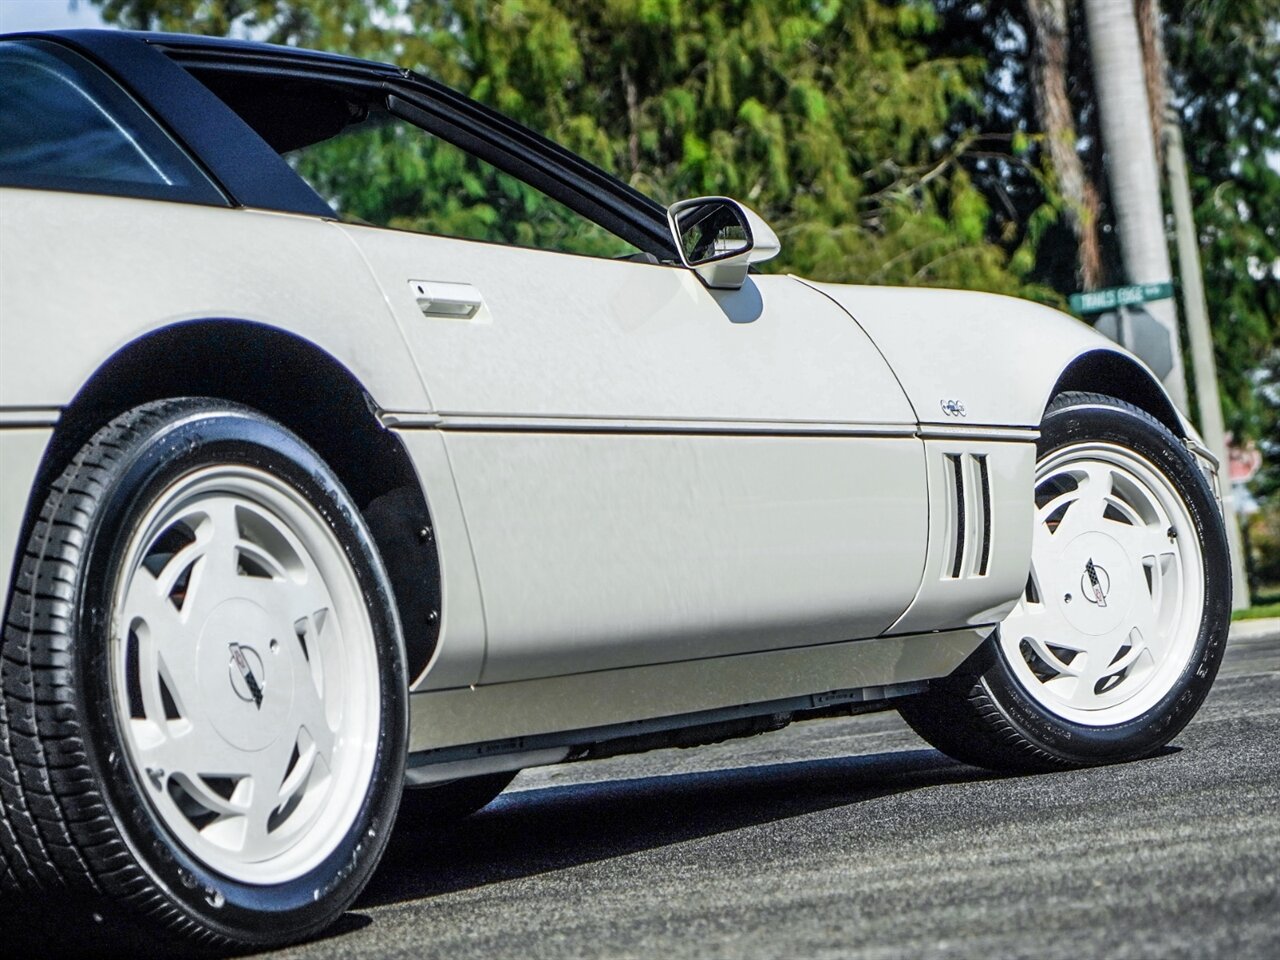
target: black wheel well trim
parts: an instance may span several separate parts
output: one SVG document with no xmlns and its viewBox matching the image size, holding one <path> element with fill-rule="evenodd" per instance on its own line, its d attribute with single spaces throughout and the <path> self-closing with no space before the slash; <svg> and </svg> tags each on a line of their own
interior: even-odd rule
<svg viewBox="0 0 1280 960">
<path fill-rule="evenodd" d="M 1104 393 L 1137 406 L 1166 426 L 1176 437 L 1187 439 L 1187 430 L 1176 408 L 1154 376 L 1138 362 L 1116 351 L 1099 347 L 1078 355 L 1068 364 L 1050 391 L 1045 407 L 1061 394 L 1068 392 Z"/>
<path fill-rule="evenodd" d="M 198 395 L 243 404 L 277 421 L 303 439 L 336 474 L 361 512 L 387 569 L 404 633 L 410 683 L 417 679 L 436 651 L 442 607 L 440 567 L 429 506 L 415 467 L 402 441 L 379 421 L 376 402 L 356 376 L 328 352 L 305 338 L 269 324 L 233 318 L 208 318 L 183 321 L 153 330 L 125 344 L 101 364 L 62 411 L 37 470 L 18 543 L 27 543 L 38 516 L 41 494 L 99 428 L 121 413 L 153 400 Z"/>
</svg>

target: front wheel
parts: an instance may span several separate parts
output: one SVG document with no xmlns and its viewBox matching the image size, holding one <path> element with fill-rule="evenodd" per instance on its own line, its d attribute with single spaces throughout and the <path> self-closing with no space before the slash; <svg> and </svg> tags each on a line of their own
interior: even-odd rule
<svg viewBox="0 0 1280 960">
<path fill-rule="evenodd" d="M 1024 594 L 988 644 L 964 667 L 930 694 L 904 705 L 902 715 L 925 739 L 958 760 L 1000 769 L 1050 769 L 1139 758 L 1165 745 L 1185 726 L 1206 696 L 1222 658 L 1229 621 L 1231 587 L 1224 525 L 1208 483 L 1186 445 L 1145 412 L 1109 396 L 1069 393 L 1057 397 L 1046 412 L 1038 449 L 1031 568 Z"/>
<path fill-rule="evenodd" d="M 252 410 L 215 400 L 185 399 L 147 404 L 115 419 L 90 440 L 49 490 L 17 578 L 4 640 L 2 674 L 7 740 L 0 748 L 0 786 L 11 831 L 0 838 L 18 886 L 30 890 L 65 884 L 91 889 L 127 902 L 178 934 L 203 942 L 261 946 L 305 938 L 329 924 L 361 890 L 384 849 L 399 799 L 407 737 L 404 652 L 387 577 L 359 513 L 333 472 L 296 435 Z"/>
</svg>

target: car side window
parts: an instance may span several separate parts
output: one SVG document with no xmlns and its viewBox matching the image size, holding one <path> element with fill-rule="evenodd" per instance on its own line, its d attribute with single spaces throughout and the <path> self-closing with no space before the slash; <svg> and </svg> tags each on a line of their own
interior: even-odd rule
<svg viewBox="0 0 1280 960">
<path fill-rule="evenodd" d="M 265 140 L 343 221 L 430 234 L 599 257 L 646 257 L 637 247 L 526 182 L 503 171 L 478 156 L 390 112 L 385 90 L 326 78 L 274 77 L 250 71 L 187 65 L 187 69 Z"/>
<path fill-rule="evenodd" d="M 630 257 L 639 252 L 632 245 L 526 183 L 498 169 L 469 152 L 379 110 L 330 139 L 283 153 L 297 172 L 346 220 L 431 234 L 598 257 Z"/>
<path fill-rule="evenodd" d="M 85 59 L 55 43 L 34 40 L 0 42 L 0 185 L 225 205 L 226 200 L 195 164 L 117 83 Z"/>
</svg>

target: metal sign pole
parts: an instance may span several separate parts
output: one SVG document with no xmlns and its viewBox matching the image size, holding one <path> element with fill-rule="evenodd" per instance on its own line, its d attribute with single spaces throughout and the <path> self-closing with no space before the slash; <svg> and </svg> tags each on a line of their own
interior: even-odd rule
<svg viewBox="0 0 1280 960">
<path fill-rule="evenodd" d="M 1210 449 L 1220 459 L 1224 473 L 1223 504 L 1230 549 L 1233 580 L 1233 609 L 1243 609 L 1250 605 L 1243 541 L 1237 516 L 1235 497 L 1230 476 L 1228 454 L 1209 320 L 1182 138 L 1176 114 L 1172 109 L 1166 116 L 1166 163 L 1175 222 L 1180 277 L 1199 417 L 1199 426 Z"/>
</svg>

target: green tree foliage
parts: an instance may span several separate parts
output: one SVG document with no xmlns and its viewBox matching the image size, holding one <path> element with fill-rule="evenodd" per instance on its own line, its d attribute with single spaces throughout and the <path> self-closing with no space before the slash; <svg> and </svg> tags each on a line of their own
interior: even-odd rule
<svg viewBox="0 0 1280 960">
<path fill-rule="evenodd" d="M 1262 585 L 1280 585 L 1280 169 L 1280 6 L 1273 0 L 1163 0 L 1167 21 L 1166 39 L 1176 104 L 1184 127 L 1223 404 L 1228 427 L 1238 437 L 1259 439 L 1264 455 L 1264 469 L 1251 485 L 1263 511 L 1252 519 L 1254 572 Z"/>
<path fill-rule="evenodd" d="M 1280 6 L 1273 0 L 1162 0 L 1165 39 L 1175 108 L 1184 131 L 1228 427 L 1239 436 L 1259 437 L 1277 424 L 1254 384 L 1256 370 L 1280 344 L 1280 280 L 1275 266 L 1280 258 L 1280 53 Z M 1031 276 L 1067 293 L 1075 279 L 1068 271 L 1075 239 L 1061 224 L 1062 198 L 1056 195 L 1031 92 L 1032 25 L 1026 0 L 996 0 L 978 5 L 967 0 L 936 0 L 945 22 L 933 41 L 938 56 L 984 56 L 989 61 L 980 117 L 969 119 L 991 133 L 1010 133 L 1016 156 L 1027 157 L 1021 166 L 1008 157 L 974 169 L 974 180 L 987 196 L 1002 198 L 1011 216 L 1010 234 L 1021 238 L 1018 256 L 1029 256 L 1034 264 Z M 1069 92 L 1081 138 L 1078 149 L 1103 203 L 1100 217 L 1105 225 L 1110 218 L 1086 38 L 1078 3 L 1067 3 L 1070 27 Z M 1104 234 L 1104 284 L 1122 281 L 1114 238 Z"/>
<path fill-rule="evenodd" d="M 635 254 L 635 248 L 520 181 L 484 163 L 451 144 L 431 137 L 413 125 L 389 120 L 350 128 L 338 137 L 285 155 L 299 173 L 345 217 L 360 222 L 441 235 L 608 257 Z"/>
<path fill-rule="evenodd" d="M 957 122 L 983 130 L 989 147 L 966 160 L 975 183 L 991 203 L 999 238 L 1012 255 L 1012 265 L 1025 280 L 1040 283 L 1064 296 L 1085 287 L 1104 286 L 1120 280 L 1118 251 L 1105 233 L 1099 238 L 1101 251 L 1081 250 L 1083 240 L 1090 244 L 1108 210 L 1094 208 L 1106 195 L 1092 84 L 1080 8 L 1075 0 L 1063 2 L 1066 30 L 1060 39 L 1043 29 L 1043 18 L 1035 15 L 1037 9 L 1057 6 L 1049 0 L 934 0 L 943 24 L 929 40 L 936 57 L 981 57 L 986 65 L 981 100 L 961 112 Z M 1074 149 L 1082 168 L 1065 176 L 1054 164 L 1054 149 Z M 1059 115 L 1056 129 L 1049 108 L 1065 94 L 1064 112 L 1074 120 L 1074 129 Z M 1065 69 L 1065 91 L 1047 82 L 1054 68 Z M 1063 190 L 1063 181 L 1082 178 L 1071 190 Z M 1066 50 L 1048 49 L 1058 39 Z"/>
<path fill-rule="evenodd" d="M 1280 411 L 1268 408 L 1263 391 L 1256 390 L 1256 368 L 1280 352 L 1280 169 L 1280 9 L 1273 0 L 1163 0 L 1168 21 L 1167 40 L 1176 103 L 1184 127 L 1206 283 L 1228 428 L 1240 436 L 1260 437 L 1269 430 L 1280 445 Z"/>
<path fill-rule="evenodd" d="M 1031 265 L 998 242 L 987 195 L 975 185 L 964 161 L 983 144 L 975 128 L 955 123 L 962 108 L 976 117 L 987 63 L 980 57 L 938 57 L 929 44 L 940 23 L 932 3 L 925 0 L 482 0 L 96 0 L 108 21 L 132 27 L 218 34 L 231 33 L 385 59 L 431 74 L 582 154 L 663 202 L 698 194 L 731 194 L 754 206 L 779 230 L 784 252 L 774 266 L 822 279 L 957 286 L 1053 298 L 1051 292 L 1024 281 Z M 393 163 L 378 160 L 385 131 L 343 148 L 347 164 L 367 165 L 368 176 L 328 184 L 328 194 L 365 219 L 384 199 L 393 198 L 390 222 L 502 239 L 513 219 L 497 205 L 459 201 L 468 192 L 502 195 L 519 209 L 539 203 L 516 186 L 485 181 L 486 172 L 460 168 L 451 182 L 438 167 L 456 162 L 423 153 Z M 451 220 L 438 210 L 421 212 L 427 201 L 456 207 Z"/>
</svg>

